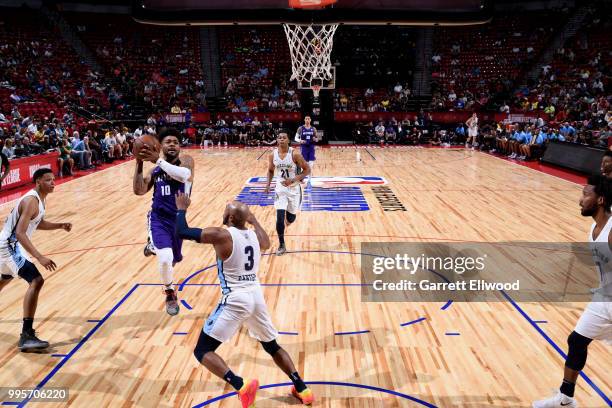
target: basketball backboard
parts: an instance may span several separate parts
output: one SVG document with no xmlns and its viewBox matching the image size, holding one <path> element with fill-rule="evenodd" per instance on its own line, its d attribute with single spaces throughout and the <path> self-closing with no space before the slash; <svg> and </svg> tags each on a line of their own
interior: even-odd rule
<svg viewBox="0 0 612 408">
<path fill-rule="evenodd" d="M 156 24 L 183 24 L 206 25 L 303 23 L 307 24 L 318 23 L 327 24 L 331 23 L 350 24 L 399 24 L 422 25 L 479 24 L 489 20 L 492 12 L 491 0 L 204 0 L 133 0 L 133 17 L 138 21 Z"/>
</svg>

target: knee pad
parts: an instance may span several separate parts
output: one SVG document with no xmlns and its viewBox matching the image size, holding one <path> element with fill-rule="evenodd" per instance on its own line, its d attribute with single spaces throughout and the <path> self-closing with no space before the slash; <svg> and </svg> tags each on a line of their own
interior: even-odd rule
<svg viewBox="0 0 612 408">
<path fill-rule="evenodd" d="M 274 356 L 281 348 L 276 341 L 277 340 L 273 340 L 269 342 L 261 342 L 262 345 L 265 351 L 272 356 Z"/>
<path fill-rule="evenodd" d="M 565 366 L 576 371 L 581 371 L 584 367 L 586 363 L 588 351 L 588 347 L 592 340 L 574 331 L 568 336 L 567 342 L 569 347 Z"/>
<path fill-rule="evenodd" d="M 210 352 L 214 352 L 220 346 L 221 342 L 213 338 L 202 331 L 201 332 L 197 344 L 194 350 L 194 355 L 197 360 L 201 363 L 206 353 Z"/>
<path fill-rule="evenodd" d="M 287 220 L 289 223 L 293 223 L 296 219 L 296 214 L 293 214 L 289 212 L 287 212 L 286 215 Z"/>
<path fill-rule="evenodd" d="M 284 210 L 277 210 L 276 227 L 277 232 L 280 234 L 284 233 L 285 223 L 285 217 L 286 211 Z"/>
</svg>

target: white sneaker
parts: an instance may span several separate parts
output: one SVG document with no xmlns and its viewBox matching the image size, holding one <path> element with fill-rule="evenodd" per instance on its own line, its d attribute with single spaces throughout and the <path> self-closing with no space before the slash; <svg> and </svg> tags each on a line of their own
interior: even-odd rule
<svg viewBox="0 0 612 408">
<path fill-rule="evenodd" d="M 562 392 L 557 392 L 555 395 L 547 399 L 536 401 L 532 404 L 532 408 L 577 408 L 578 405 L 575 399 L 567 396 L 561 393 Z"/>
</svg>

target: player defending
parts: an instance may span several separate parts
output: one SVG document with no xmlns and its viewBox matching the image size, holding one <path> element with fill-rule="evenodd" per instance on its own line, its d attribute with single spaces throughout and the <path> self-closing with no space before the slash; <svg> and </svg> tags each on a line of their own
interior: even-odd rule
<svg viewBox="0 0 612 408">
<path fill-rule="evenodd" d="M 267 183 L 264 194 L 268 194 L 273 176 L 276 176 L 275 197 L 274 205 L 277 213 L 276 225 L 276 229 L 279 239 L 279 247 L 276 253 L 277 257 L 283 255 L 286 251 L 284 236 L 285 227 L 288 226 L 296 220 L 296 215 L 301 206 L 302 198 L 301 182 L 306 176 L 310 175 L 311 170 L 309 165 L 301 154 L 289 146 L 289 140 L 287 132 L 281 131 L 278 136 L 278 148 L 274 149 L 272 153 L 269 157 L 268 164 Z M 303 170 L 298 176 L 297 171 L 298 166 Z"/>
<path fill-rule="evenodd" d="M 186 195 L 179 193 L 176 198 L 176 220 L 177 230 L 181 238 L 195 241 L 204 244 L 213 244 L 216 253 L 218 273 L 222 292 L 221 300 L 213 313 L 209 316 L 199 337 L 194 353 L 196 359 L 212 373 L 228 382 L 237 392 L 243 408 L 255 407 L 255 399 L 259 384 L 257 379 L 246 381 L 232 372 L 225 362 L 215 351 L 221 344 L 231 339 L 243 324 L 248 328 L 250 335 L 261 343 L 265 351 L 271 355 L 277 366 L 286 373 L 294 384 L 291 393 L 305 405 L 310 405 L 315 400 L 312 391 L 306 387 L 287 352 L 279 346 L 276 340 L 278 333 L 271 321 L 258 278 L 261 250 L 267 250 L 270 246 L 269 237 L 246 205 L 235 201 L 227 205 L 223 217 L 223 223 L 228 229 L 214 227 L 203 229 L 187 227 L 186 211 L 190 204 L 190 200 Z M 253 225 L 254 230 L 247 228 L 247 223 Z"/>
<path fill-rule="evenodd" d="M 192 157 L 187 155 L 180 155 L 180 133 L 175 129 L 169 128 L 163 130 L 158 137 L 162 147 L 163 158 L 159 158 L 159 153 L 145 144 L 136 158 L 136 168 L 133 181 L 133 190 L 136 195 L 144 195 L 153 187 L 152 209 L 148 214 L 148 242 L 144 250 L 145 256 L 156 255 L 166 298 L 166 310 L 168 314 L 173 316 L 179 314 L 179 307 L 176 292 L 173 283 L 173 266 L 182 260 L 182 239 L 176 234 L 175 227 L 176 210 L 175 195 L 179 192 L 190 193 L 194 172 L 194 163 Z M 149 161 L 156 164 L 147 176 L 143 177 L 143 161 Z"/>
<path fill-rule="evenodd" d="M 316 142 L 318 142 L 317 129 L 311 126 L 311 116 L 305 116 L 304 121 L 304 125 L 299 127 L 295 136 L 295 142 L 301 143 L 301 153 L 305 161 L 307 161 L 310 167 L 311 173 L 310 177 L 308 178 L 307 187 L 311 187 L 311 182 L 312 172 L 315 160 L 315 150 Z"/>
<path fill-rule="evenodd" d="M 53 192 L 55 186 L 53 173 L 51 169 L 41 168 L 34 172 L 33 177 L 36 187 L 25 194 L 19 201 L 7 218 L 0 236 L 0 292 L 16 275 L 28 282 L 29 286 L 24 298 L 23 307 L 24 314 L 22 331 L 18 345 L 19 350 L 25 351 L 48 348 L 49 342 L 36 338 L 33 322 L 37 306 L 38 297 L 44 281 L 36 266 L 30 261 L 25 253 L 24 249 L 32 256 L 47 270 L 54 271 L 57 265 L 50 259 L 44 256 L 36 249 L 31 241 L 32 235 L 36 229 L 47 230 L 63 229 L 69 232 L 72 227 L 72 223 L 54 223 L 44 220 L 45 210 L 45 202 L 47 195 Z"/>
<path fill-rule="evenodd" d="M 593 258 L 598 270 L 600 281 L 600 287 L 595 290 L 593 298 L 580 318 L 574 330 L 567 339 L 569 347 L 565 364 L 563 380 L 559 392 L 549 399 L 533 402 L 533 408 L 574 408 L 578 406 L 574 396 L 576 382 L 580 372 L 586 364 L 588 347 L 594 338 L 612 343 L 612 243 L 612 219 L 610 209 L 612 202 L 612 182 L 604 176 L 590 176 L 580 199 L 581 214 L 586 217 L 592 217 L 594 221 L 588 236 Z"/>
</svg>

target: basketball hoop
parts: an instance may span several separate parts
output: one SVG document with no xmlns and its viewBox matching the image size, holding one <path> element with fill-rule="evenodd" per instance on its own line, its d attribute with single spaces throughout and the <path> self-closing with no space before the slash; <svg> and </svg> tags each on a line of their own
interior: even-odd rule
<svg viewBox="0 0 612 408">
<path fill-rule="evenodd" d="M 311 88 L 317 97 L 321 86 L 317 86 L 318 90 L 312 84 L 319 84 L 331 80 L 333 76 L 332 72 L 331 53 L 333 46 L 333 37 L 339 24 L 322 24 L 318 25 L 312 24 L 307 25 L 293 24 L 283 24 L 290 50 L 292 66 L 292 73 L 291 80 L 296 80 L 306 86 Z"/>
<path fill-rule="evenodd" d="M 318 98 L 320 93 L 321 87 L 320 85 L 312 85 L 311 88 L 313 92 L 314 98 Z"/>
</svg>

